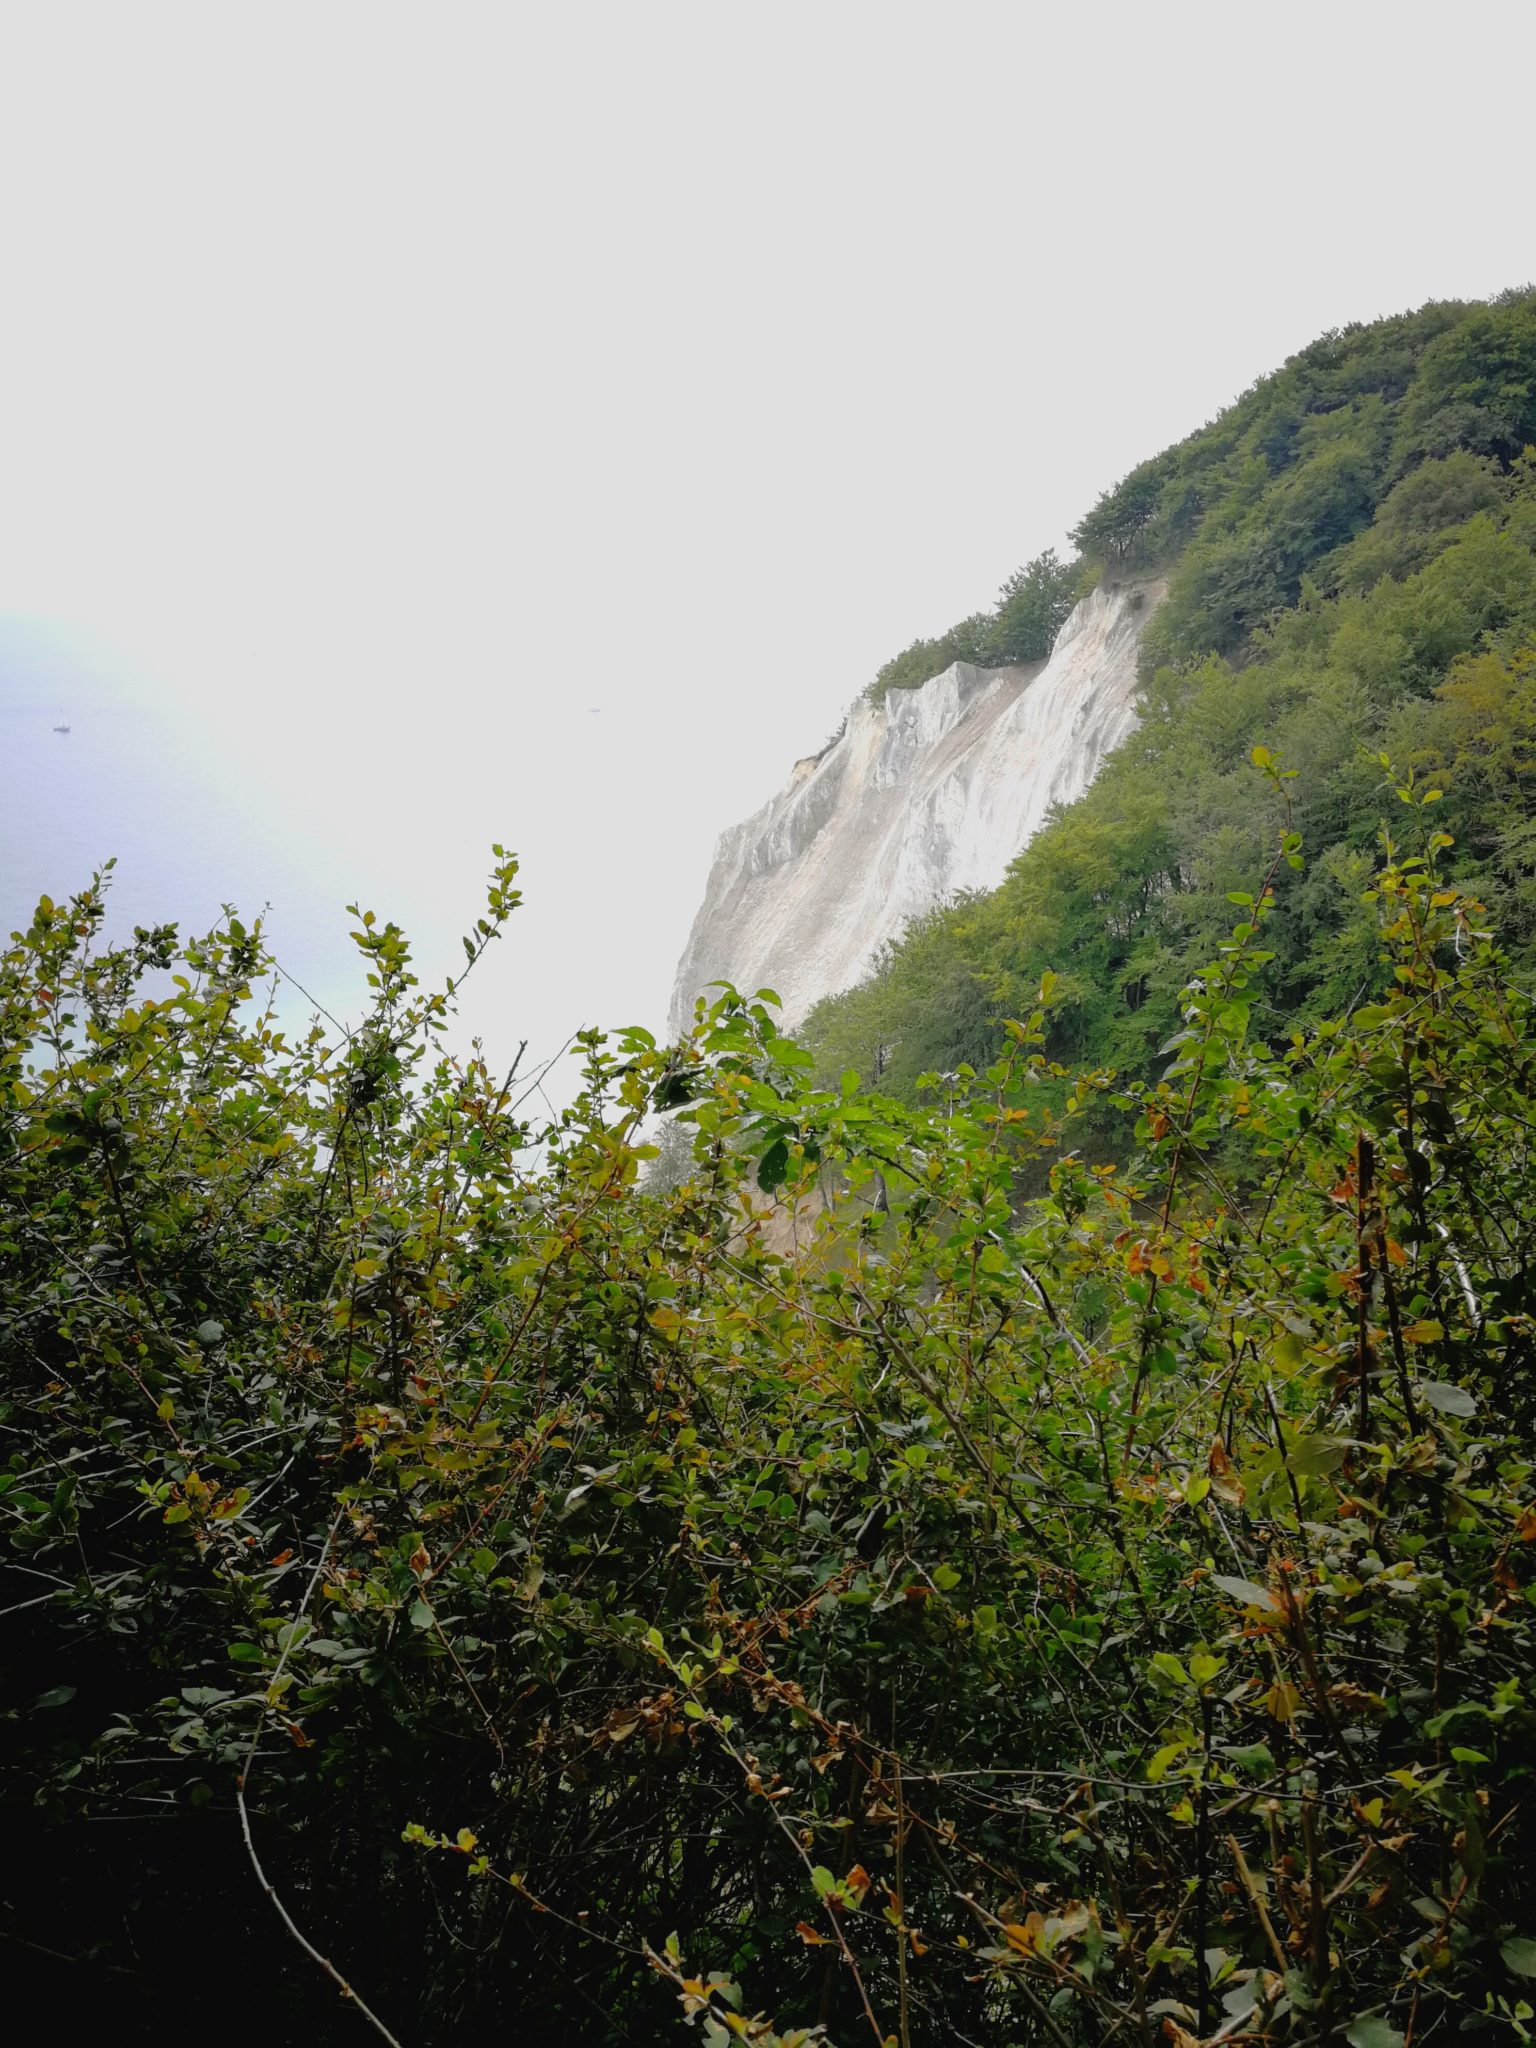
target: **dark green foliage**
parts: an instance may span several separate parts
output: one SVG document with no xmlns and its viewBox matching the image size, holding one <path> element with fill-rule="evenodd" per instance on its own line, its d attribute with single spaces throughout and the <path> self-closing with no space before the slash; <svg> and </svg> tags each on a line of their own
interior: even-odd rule
<svg viewBox="0 0 1536 2048">
<path fill-rule="evenodd" d="M 1465 452 L 1507 466 L 1536 431 L 1536 298 L 1517 292 L 1493 306 L 1434 304 L 1409 314 L 1327 335 L 1259 384 L 1209 426 L 1134 471 L 1083 519 L 1072 537 L 1090 560 L 1178 564 L 1169 598 L 1149 644 L 1160 659 L 1239 650 L 1270 613 L 1297 601 L 1303 575 L 1362 530 L 1392 486 L 1425 459 Z M 1442 525 L 1466 517 L 1479 501 L 1458 469 L 1447 499 Z M 1422 527 L 1428 504 L 1411 498 L 1405 509 L 1414 528 Z"/>
<path fill-rule="evenodd" d="M 1497 513 L 1505 496 L 1498 467 L 1490 459 L 1459 451 L 1449 456 L 1427 460 L 1391 489 L 1376 511 L 1372 527 L 1321 567 L 1319 580 L 1340 591 L 1362 591 L 1385 576 L 1402 579 L 1423 567 L 1439 549 L 1449 531 L 1480 512 Z"/>
<path fill-rule="evenodd" d="M 1528 760 L 1505 749 L 1497 789 L 1481 770 L 1461 789 L 1460 755 L 1480 756 L 1464 714 L 1447 721 L 1446 701 L 1467 705 L 1463 674 L 1487 650 L 1509 675 L 1527 675 L 1520 649 L 1536 643 L 1536 457 L 1514 458 L 1488 422 L 1526 420 L 1526 350 L 1536 329 L 1536 300 L 1516 293 L 1493 307 L 1442 306 L 1324 338 L 1191 439 L 1133 472 L 1077 529 L 1078 544 L 1108 561 L 1163 562 L 1170 592 L 1145 633 L 1145 720 L 1081 801 L 1047 824 L 994 895 L 937 911 L 895 945 L 869 983 L 820 1007 L 806 1034 L 827 1074 L 880 1046 L 888 1085 L 909 1093 L 919 1074 L 968 1062 L 1049 968 L 1061 976 L 1050 1025 L 1060 1056 L 1147 1076 L 1174 1017 L 1180 988 L 1214 943 L 1227 894 L 1252 869 L 1267 826 L 1254 812 L 1244 763 L 1254 743 L 1268 743 L 1303 770 L 1297 821 L 1310 854 L 1306 876 L 1281 890 L 1265 1019 L 1307 1022 L 1373 990 L 1379 976 L 1358 890 L 1387 783 L 1379 760 L 1434 763 L 1454 806 L 1461 874 L 1501 895 L 1509 940 L 1524 965 L 1536 940 L 1524 870 L 1524 811 L 1536 805 Z M 1477 412 L 1464 446 L 1430 447 L 1424 422 L 1446 418 L 1447 391 Z"/>
<path fill-rule="evenodd" d="M 1531 1572 L 1536 1081 L 1529 1009 L 1472 902 L 1444 884 L 1430 792 L 1403 784 L 1413 857 L 1389 847 L 1355 879 L 1386 1000 L 1271 1048 L 1258 1029 L 1280 880 L 1299 874 L 1288 775 L 1264 758 L 1262 858 L 1177 1012 L 1162 1079 L 1118 1098 L 1050 1057 L 1037 1007 L 982 1070 L 949 1076 L 935 1109 L 808 1081 L 808 1057 L 729 991 L 682 1047 L 587 1039 L 587 1092 L 534 1153 L 506 1082 L 440 1051 L 444 998 L 417 994 L 402 935 L 362 920 L 378 1003 L 349 1043 L 284 1040 L 250 995 L 268 965 L 259 928 L 98 951 L 100 891 L 45 905 L 0 965 L 0 1546 L 7 1638 L 3 1772 L 11 1999 L 64 2040 L 655 2042 L 691 2015 L 707 2044 L 1180 2042 L 1371 2043 L 1524 2027 L 1535 1954 Z M 1498 784 L 1529 742 L 1530 667 L 1468 675 L 1437 743 L 1494 700 L 1508 737 L 1485 760 Z M 662 1102 L 692 1136 L 693 1172 L 662 1197 L 640 1190 L 642 1118 Z M 1137 1164 L 1088 1166 L 1078 1142 L 1095 1103 Z M 516 902 L 503 863 L 472 956 Z"/>
<path fill-rule="evenodd" d="M 919 639 L 883 665 L 865 693 L 871 702 L 879 702 L 889 690 L 917 688 L 955 662 L 965 661 L 982 666 L 992 622 L 989 614 L 973 614 L 936 639 Z"/>
<path fill-rule="evenodd" d="M 1061 564 L 1053 550 L 1048 550 L 1012 575 L 1003 586 L 994 612 L 969 616 L 937 639 L 920 639 L 881 668 L 865 695 L 877 703 L 893 688 L 917 688 L 958 660 L 986 667 L 1044 661 L 1078 594 L 1082 571 L 1077 563 Z"/>
<path fill-rule="evenodd" d="M 1426 349 L 1404 403 L 1394 443 L 1395 464 L 1400 470 L 1416 460 L 1468 449 L 1508 464 L 1536 439 L 1536 301 L 1531 294 L 1510 293 L 1494 305 L 1473 308 Z"/>
<path fill-rule="evenodd" d="M 1147 535 L 1162 508 L 1172 479 L 1171 457 L 1166 456 L 1140 464 L 1117 487 L 1103 494 L 1093 511 L 1082 520 L 1072 536 L 1085 555 L 1101 560 L 1123 561 L 1140 558 L 1146 553 Z"/>
<path fill-rule="evenodd" d="M 1075 564 L 1061 564 L 1051 549 L 1008 578 L 1000 593 L 987 648 L 992 664 L 1040 662 L 1046 658 L 1075 601 L 1081 573 Z"/>
</svg>

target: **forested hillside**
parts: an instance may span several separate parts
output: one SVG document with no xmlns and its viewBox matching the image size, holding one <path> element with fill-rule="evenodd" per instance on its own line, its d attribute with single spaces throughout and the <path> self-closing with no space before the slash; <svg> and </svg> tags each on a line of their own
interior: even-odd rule
<svg viewBox="0 0 1536 2048">
<path fill-rule="evenodd" d="M 825 1080 L 760 997 L 725 990 L 679 1043 L 586 1033 L 580 1098 L 539 1120 L 511 1052 L 454 1050 L 457 985 L 517 921 L 516 863 L 500 850 L 453 981 L 422 974 L 393 922 L 353 911 L 373 1007 L 353 1028 L 284 1032 L 266 931 L 232 913 L 203 937 L 159 926 L 106 942 L 106 874 L 42 902 L 0 957 L 0 1915 L 11 2010 L 62 2040 L 350 2044 L 749 2042 L 755 2048 L 1407 2048 L 1536 2032 L 1536 1376 L 1536 1075 L 1529 968 L 1536 311 L 1523 299 L 1426 313 L 1328 340 L 1100 503 L 1079 538 L 1104 558 L 1174 564 L 1142 730 L 991 898 L 932 918 L 871 988 L 820 1014 L 816 1044 L 857 1053 Z"/>
<path fill-rule="evenodd" d="M 1443 789 L 1439 825 L 1454 836 L 1453 872 L 1499 902 L 1501 931 L 1520 961 L 1536 941 L 1531 766 L 1536 576 L 1536 297 L 1526 291 L 1487 305 L 1442 305 L 1323 338 L 1199 433 L 1132 472 L 1075 530 L 1084 568 L 1169 565 L 1172 589 L 1145 637 L 1146 718 L 1088 794 L 1035 838 L 994 895 L 937 911 L 908 934 L 870 984 L 821 1006 L 804 1033 L 829 1074 L 853 1064 L 908 1094 L 921 1074 L 985 1060 L 1001 1019 L 1019 1012 L 1046 968 L 1059 975 L 1049 1014 L 1051 1045 L 1064 1057 L 1145 1077 L 1177 1018 L 1179 989 L 1209 951 L 1261 858 L 1273 820 L 1253 798 L 1248 751 L 1267 744 L 1297 770 L 1293 822 L 1308 856 L 1304 871 L 1280 877 L 1269 941 L 1277 955 L 1258 1014 L 1265 1028 L 1310 1023 L 1376 991 L 1380 976 L 1363 888 L 1381 823 L 1399 810 L 1391 790 L 1410 773 Z"/>
</svg>

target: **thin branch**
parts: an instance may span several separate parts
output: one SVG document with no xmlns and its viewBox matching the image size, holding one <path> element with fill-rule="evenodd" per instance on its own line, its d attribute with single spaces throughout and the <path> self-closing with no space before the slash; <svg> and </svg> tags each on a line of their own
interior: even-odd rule
<svg viewBox="0 0 1536 2048">
<path fill-rule="evenodd" d="M 236 1783 L 236 1801 L 246 1850 L 257 1881 L 295 1942 L 321 1969 L 391 2048 L 403 2048 L 401 2043 L 330 1960 L 302 1932 L 266 1874 L 254 1842 L 246 1796 L 247 1783 L 259 1740 L 272 1705 L 273 1692 L 298 1638 L 297 1624 L 305 1614 L 329 1559 L 331 1548 L 345 1513 L 345 1505 L 337 1507 L 303 1598 L 288 1629 L 288 1639 L 273 1672 Z"/>
</svg>

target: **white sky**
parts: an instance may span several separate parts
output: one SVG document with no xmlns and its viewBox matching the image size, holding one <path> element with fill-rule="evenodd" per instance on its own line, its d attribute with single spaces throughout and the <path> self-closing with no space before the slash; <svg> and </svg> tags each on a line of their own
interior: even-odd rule
<svg viewBox="0 0 1536 2048">
<path fill-rule="evenodd" d="M 492 837 L 521 850 L 532 908 L 495 996 L 497 1036 L 551 1040 L 582 1019 L 658 1021 L 717 831 L 767 797 L 889 653 L 977 607 L 1135 461 L 1189 431 L 1321 329 L 1444 296 L 1482 295 L 1536 275 L 1529 127 L 1514 97 L 1536 51 L 1529 4 L 1131 5 L 672 4 L 390 5 L 373 0 L 79 6 L 0 6 L 0 611 L 96 632 L 133 656 L 148 691 L 192 701 L 242 732 L 257 810 L 276 776 L 289 806 L 366 788 L 382 883 L 400 867 L 466 914 Z"/>
</svg>

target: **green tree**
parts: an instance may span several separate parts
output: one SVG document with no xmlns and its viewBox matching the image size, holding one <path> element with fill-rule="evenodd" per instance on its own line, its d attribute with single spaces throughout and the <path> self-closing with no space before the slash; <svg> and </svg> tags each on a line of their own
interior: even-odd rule
<svg viewBox="0 0 1536 2048">
<path fill-rule="evenodd" d="M 1076 563 L 1061 563 L 1053 550 L 1048 549 L 1007 579 L 1000 593 L 987 646 L 990 663 L 997 665 L 1045 660 L 1076 601 L 1080 571 Z"/>
</svg>

